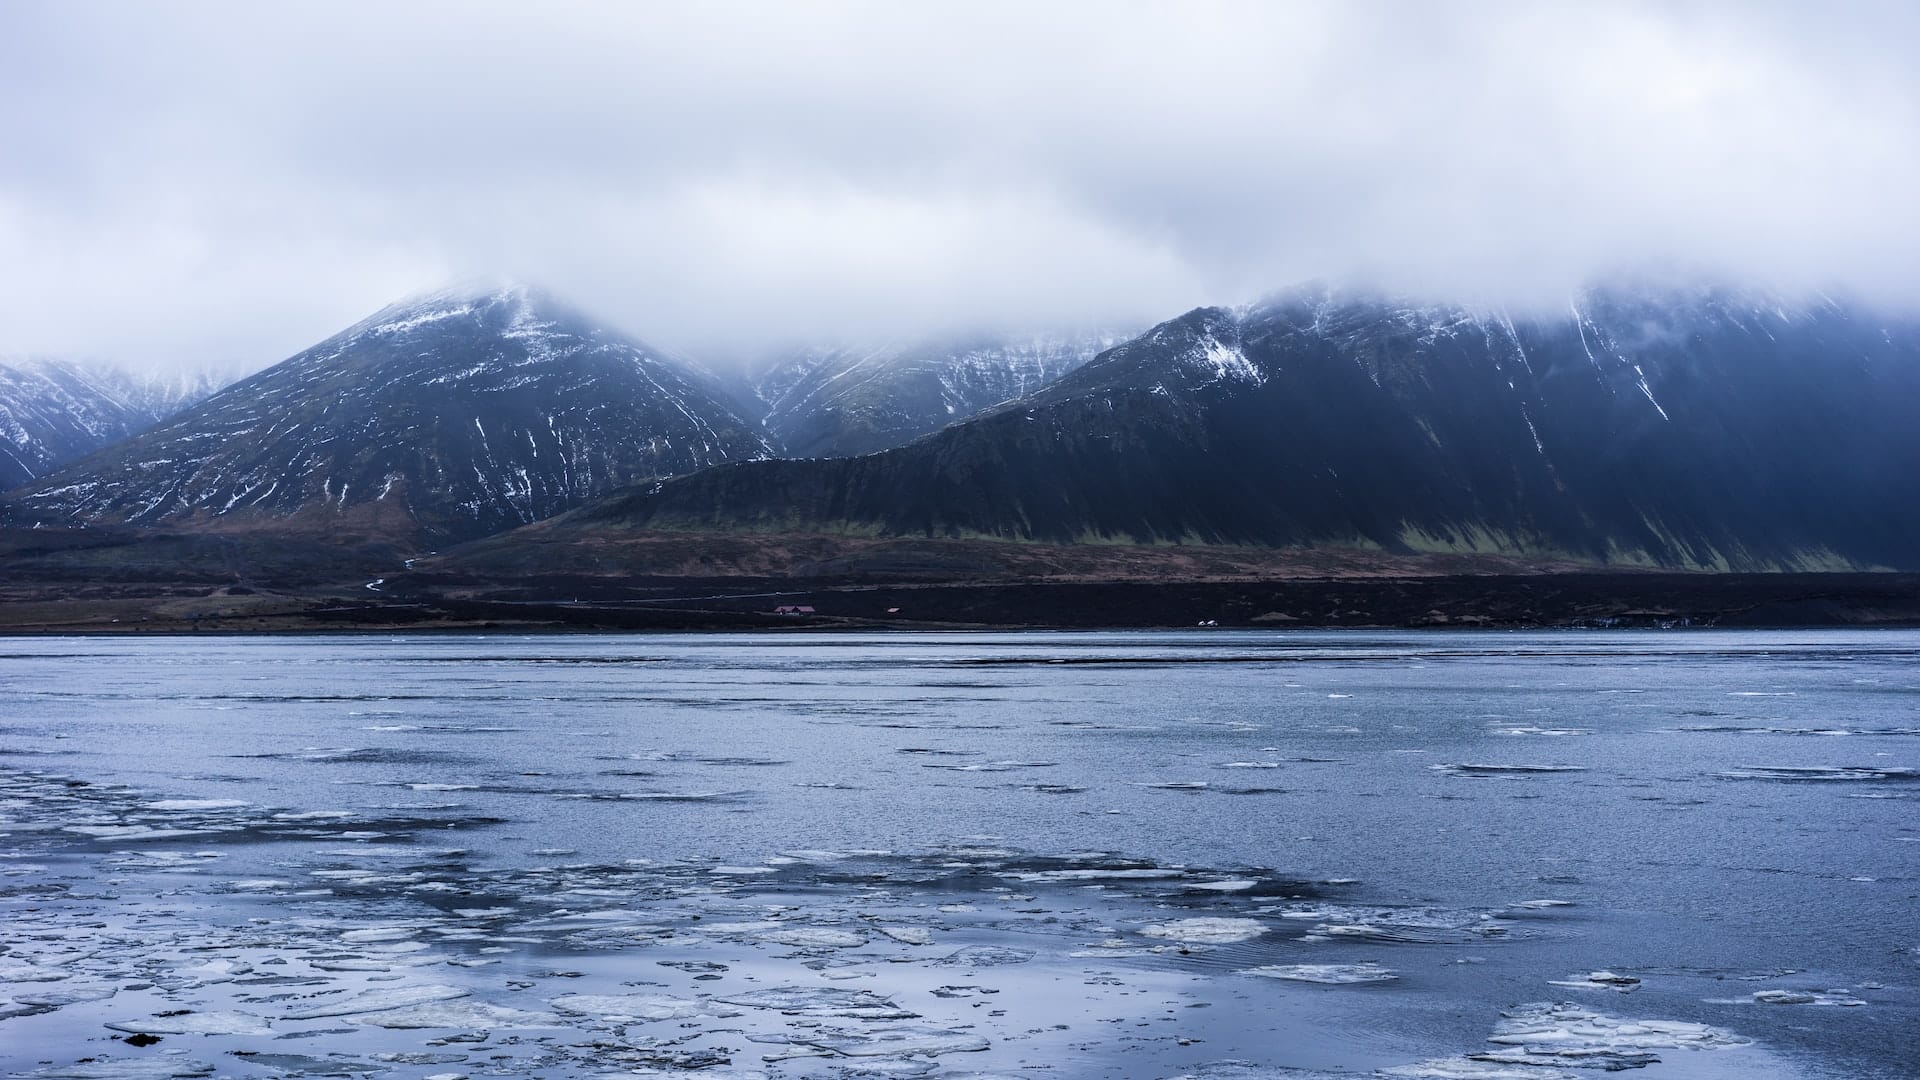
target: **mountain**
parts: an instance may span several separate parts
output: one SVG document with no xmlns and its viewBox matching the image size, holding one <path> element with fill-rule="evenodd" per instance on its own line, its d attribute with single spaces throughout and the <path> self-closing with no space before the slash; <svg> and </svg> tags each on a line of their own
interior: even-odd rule
<svg viewBox="0 0 1920 1080">
<path fill-rule="evenodd" d="M 149 375 L 106 365 L 53 358 L 27 358 L 0 361 L 0 490 L 15 487 L 148 427 L 219 389 L 214 375 Z"/>
<path fill-rule="evenodd" d="M 1018 336 L 984 336 L 968 339 L 798 350 L 781 357 L 754 382 L 754 394 L 766 407 L 762 425 L 790 457 L 845 457 L 897 447 L 1009 400 L 1026 396 L 1080 366 L 1126 337 L 1113 331 L 1077 334 Z"/>
<path fill-rule="evenodd" d="M 736 464 L 623 492 L 526 533 L 540 543 L 644 531 L 978 538 L 1021 542 L 1292 546 L 1481 554 L 1602 564 L 1717 569 L 1920 568 L 1920 322 L 1886 320 L 1829 299 L 1791 304 L 1765 295 L 1718 287 L 1593 289 L 1560 313 L 1527 317 L 1491 309 L 1413 304 L 1314 286 L 1240 310 L 1202 308 L 1160 325 L 1028 397 L 909 445 L 864 458 Z"/>
<path fill-rule="evenodd" d="M 251 373 L 251 368 L 211 366 L 198 368 L 130 371 L 114 371 L 114 375 L 126 385 L 129 403 L 158 420 L 167 418 L 207 398 Z"/>
<path fill-rule="evenodd" d="M 453 289 L 396 304 L 276 366 L 237 383 L 144 434 L 84 459 L 15 493 L 11 520 L 18 524 L 69 520 L 310 529 L 337 536 L 341 530 L 432 541 L 471 538 L 546 517 L 631 482 L 769 453 L 754 426 L 723 404 L 709 377 L 687 362 L 633 341 L 525 286 Z"/>
</svg>

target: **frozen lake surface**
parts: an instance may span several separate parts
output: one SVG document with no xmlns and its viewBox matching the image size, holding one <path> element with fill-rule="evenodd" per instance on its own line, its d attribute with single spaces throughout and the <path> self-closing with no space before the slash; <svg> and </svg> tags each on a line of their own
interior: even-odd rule
<svg viewBox="0 0 1920 1080">
<path fill-rule="evenodd" d="M 1650 1078 L 1920 1077 L 1920 633 L 1237 633 L 1161 634 L 104 638 L 0 640 L 0 1075 L 30 1077 L 578 1077 L 644 1075 L 1570 1080 L 1630 1069 Z"/>
</svg>

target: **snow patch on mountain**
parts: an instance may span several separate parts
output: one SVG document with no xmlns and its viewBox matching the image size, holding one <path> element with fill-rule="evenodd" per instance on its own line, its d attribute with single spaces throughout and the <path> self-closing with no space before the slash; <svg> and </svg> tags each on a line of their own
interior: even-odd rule
<svg viewBox="0 0 1920 1080">
<path fill-rule="evenodd" d="M 1210 377 L 1211 381 L 1248 383 L 1257 386 L 1266 383 L 1266 374 L 1235 345 L 1230 345 L 1209 334 L 1201 340 L 1191 360 L 1193 367 Z"/>
</svg>

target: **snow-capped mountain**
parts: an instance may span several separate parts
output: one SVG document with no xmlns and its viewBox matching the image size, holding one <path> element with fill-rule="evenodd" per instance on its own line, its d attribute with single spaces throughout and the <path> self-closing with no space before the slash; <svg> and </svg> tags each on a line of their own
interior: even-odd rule
<svg viewBox="0 0 1920 1080">
<path fill-rule="evenodd" d="M 89 521 L 294 526 L 428 540 L 474 537 L 545 517 L 628 483 L 769 453 L 753 424 L 732 412 L 700 368 L 616 333 L 524 286 L 451 289 L 388 307 L 351 328 L 212 397 L 146 433 L 87 458 L 16 493 L 11 518 L 15 523 Z"/>
<path fill-rule="evenodd" d="M 201 373 L 148 374 L 97 363 L 54 358 L 0 359 L 0 490 L 15 487 L 148 427 L 213 393 L 221 385 L 216 375 Z"/>
<path fill-rule="evenodd" d="M 1753 569 L 1920 566 L 1920 322 L 1894 322 L 1830 300 L 1792 302 L 1725 288 L 1605 288 L 1576 297 L 1562 313 L 1525 317 L 1497 310 L 1419 305 L 1309 286 L 1242 310 L 1202 308 L 1156 327 L 1030 396 L 909 445 L 865 458 L 742 464 L 623 493 L 550 524 L 542 538 L 612 526 L 683 530 L 763 530 L 1076 542 L 1198 543 L 1487 553 L 1629 565 Z"/>
<path fill-rule="evenodd" d="M 753 384 L 754 393 L 765 406 L 763 425 L 787 457 L 853 456 L 899 446 L 1009 400 L 1035 392 L 1129 336 L 1115 331 L 1019 336 L 980 336 L 969 339 L 803 349 L 780 356 Z"/>
</svg>

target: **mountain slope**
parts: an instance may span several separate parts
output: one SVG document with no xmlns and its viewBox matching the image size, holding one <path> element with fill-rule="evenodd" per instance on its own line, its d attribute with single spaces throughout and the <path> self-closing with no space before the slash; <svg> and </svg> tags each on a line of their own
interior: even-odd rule
<svg viewBox="0 0 1920 1080">
<path fill-rule="evenodd" d="M 0 490 L 14 487 L 142 430 L 217 390 L 211 379 L 196 376 L 154 377 L 101 365 L 47 358 L 0 361 Z"/>
<path fill-rule="evenodd" d="M 1920 345 L 1920 324 L 1890 324 L 1828 301 L 1793 306 L 1728 289 L 1602 289 L 1579 298 L 1563 316 L 1523 319 L 1460 307 L 1423 307 L 1309 287 L 1242 311 L 1202 308 L 1151 330 L 1032 396 L 919 442 L 868 458 L 740 464 L 619 494 L 548 525 L 541 538 L 632 528 L 991 538 L 1022 541 L 1350 546 L 1395 552 L 1448 551 L 1684 567 L 1753 569 L 1920 565 Z"/>
<path fill-rule="evenodd" d="M 456 289 L 394 305 L 318 345 L 227 389 L 136 439 L 114 446 L 15 493 L 15 523 L 81 520 L 365 530 L 426 540 L 471 538 L 543 518 L 630 482 L 768 453 L 753 427 L 721 403 L 699 369 L 619 335 L 523 286 L 494 290 Z"/>
<path fill-rule="evenodd" d="M 1033 393 L 1123 339 L 1123 334 L 1103 333 L 1001 337 L 802 350 L 780 360 L 754 382 L 755 393 L 765 404 L 764 426 L 789 457 L 852 457 L 898 446 L 1007 401 Z"/>
</svg>

